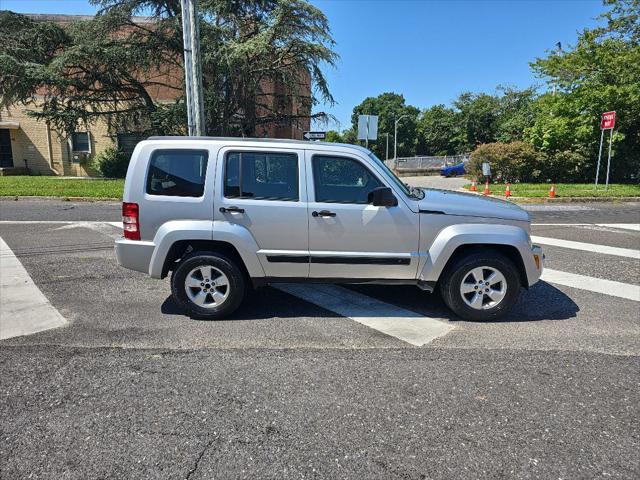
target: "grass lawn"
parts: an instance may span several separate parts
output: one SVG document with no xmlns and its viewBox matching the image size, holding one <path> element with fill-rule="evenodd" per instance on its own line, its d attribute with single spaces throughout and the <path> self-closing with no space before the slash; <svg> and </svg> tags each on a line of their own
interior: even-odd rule
<svg viewBox="0 0 640 480">
<path fill-rule="evenodd" d="M 594 191 L 594 184 L 555 184 L 556 188 L 556 197 L 629 197 L 640 196 L 640 185 L 636 184 L 610 184 L 607 191 L 603 185 L 598 185 L 598 189 Z M 511 195 L 515 197 L 548 197 L 551 184 L 515 183 L 511 185 Z M 491 184 L 490 188 L 492 195 L 504 195 L 504 191 L 506 187 L 504 184 Z M 478 184 L 478 191 L 482 192 L 484 188 L 484 184 Z M 469 189 L 470 184 L 464 186 Z"/>
<path fill-rule="evenodd" d="M 68 179 L 57 177 L 35 176 L 1 176 L 0 181 L 0 196 L 39 196 L 104 198 L 120 200 L 123 192 L 124 180 L 120 179 L 115 180 L 99 179 Z"/>
</svg>

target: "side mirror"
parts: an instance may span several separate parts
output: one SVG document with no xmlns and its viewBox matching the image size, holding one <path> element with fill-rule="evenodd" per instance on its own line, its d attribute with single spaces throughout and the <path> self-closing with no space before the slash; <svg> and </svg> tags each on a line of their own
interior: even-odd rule
<svg viewBox="0 0 640 480">
<path fill-rule="evenodd" d="M 379 187 L 372 190 L 368 195 L 368 202 L 374 206 L 392 207 L 398 205 L 398 200 L 394 195 L 392 190 L 388 187 Z"/>
</svg>

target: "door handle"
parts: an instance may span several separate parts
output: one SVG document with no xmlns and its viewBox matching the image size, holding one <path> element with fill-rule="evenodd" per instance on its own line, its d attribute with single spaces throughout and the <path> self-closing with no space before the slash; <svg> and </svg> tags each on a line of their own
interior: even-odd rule
<svg viewBox="0 0 640 480">
<path fill-rule="evenodd" d="M 319 211 L 313 211 L 312 214 L 313 217 L 336 217 L 336 214 L 337 213 L 326 210 L 323 210 Z"/>
<path fill-rule="evenodd" d="M 243 213 L 246 211 L 242 208 L 240 208 L 235 206 L 231 206 L 229 207 L 220 207 L 219 210 L 222 213 Z"/>
</svg>

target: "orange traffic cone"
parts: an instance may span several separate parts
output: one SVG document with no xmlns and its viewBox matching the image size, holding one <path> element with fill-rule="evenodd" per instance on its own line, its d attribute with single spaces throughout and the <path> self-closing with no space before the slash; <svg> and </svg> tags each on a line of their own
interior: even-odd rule
<svg viewBox="0 0 640 480">
<path fill-rule="evenodd" d="M 511 196 L 510 185 L 510 183 L 508 183 L 507 182 L 505 191 L 504 193 L 507 198 Z"/>
<path fill-rule="evenodd" d="M 470 191 L 476 192 L 477 190 L 477 183 L 476 179 L 473 179 L 471 184 Z"/>
<path fill-rule="evenodd" d="M 483 195 L 490 195 L 491 193 L 489 186 L 489 180 L 487 179 L 483 193 Z"/>
<path fill-rule="evenodd" d="M 549 198 L 555 198 L 556 196 L 555 186 L 556 185 L 552 184 L 549 193 Z"/>
</svg>

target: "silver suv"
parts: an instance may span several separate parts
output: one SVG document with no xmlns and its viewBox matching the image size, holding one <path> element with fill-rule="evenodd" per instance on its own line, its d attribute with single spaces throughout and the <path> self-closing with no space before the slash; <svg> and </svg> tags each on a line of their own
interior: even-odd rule
<svg viewBox="0 0 640 480">
<path fill-rule="evenodd" d="M 250 287 L 282 282 L 411 284 L 429 292 L 438 287 L 446 304 L 460 317 L 472 320 L 489 320 L 505 315 L 517 300 L 521 288 L 533 285 L 541 276 L 543 257 L 540 247 L 531 245 L 529 216 L 524 210 L 508 202 L 462 193 L 408 187 L 373 153 L 359 146 L 286 140 L 192 137 L 153 137 L 137 145 L 128 168 L 123 199 L 124 237 L 116 241 L 115 249 L 119 265 L 162 279 L 170 273 L 173 298 L 192 315 L 211 319 L 226 317 L 238 308 Z"/>
</svg>

